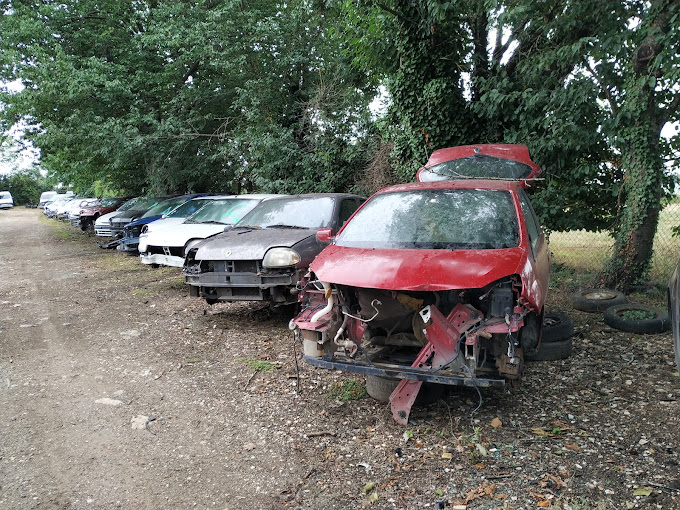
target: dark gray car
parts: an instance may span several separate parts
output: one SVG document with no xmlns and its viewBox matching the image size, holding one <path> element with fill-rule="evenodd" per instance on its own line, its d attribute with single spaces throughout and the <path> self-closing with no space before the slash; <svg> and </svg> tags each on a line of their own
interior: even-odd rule
<svg viewBox="0 0 680 510">
<path fill-rule="evenodd" d="M 189 251 L 184 265 L 185 280 L 191 287 L 191 295 L 202 297 L 209 303 L 220 301 L 247 301 L 258 300 L 269 301 L 278 306 L 297 302 L 296 284 L 306 274 L 309 264 L 324 247 L 314 236 L 319 228 L 331 228 L 335 233 L 363 202 L 365 198 L 350 194 L 305 194 L 268 200 L 263 202 L 245 216 L 232 230 L 205 240 Z"/>
</svg>

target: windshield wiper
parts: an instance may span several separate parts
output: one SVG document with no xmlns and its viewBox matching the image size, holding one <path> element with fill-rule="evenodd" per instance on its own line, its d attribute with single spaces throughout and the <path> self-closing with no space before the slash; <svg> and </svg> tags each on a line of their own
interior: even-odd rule
<svg viewBox="0 0 680 510">
<path fill-rule="evenodd" d="M 273 225 L 269 225 L 265 228 L 272 228 L 291 229 L 307 229 L 307 227 L 305 227 L 294 225 L 280 224 L 277 224 Z"/>
<path fill-rule="evenodd" d="M 243 229 L 254 230 L 258 230 L 262 229 L 262 227 L 254 225 L 237 225 L 239 226 L 235 226 L 234 229 Z"/>
</svg>

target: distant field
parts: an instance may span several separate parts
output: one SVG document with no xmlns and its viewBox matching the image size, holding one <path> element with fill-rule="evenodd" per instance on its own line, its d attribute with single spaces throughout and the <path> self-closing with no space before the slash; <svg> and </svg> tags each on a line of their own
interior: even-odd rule
<svg viewBox="0 0 680 510">
<path fill-rule="evenodd" d="M 609 257 L 613 246 L 613 239 L 608 232 L 590 232 L 583 230 L 564 232 L 553 232 L 550 236 L 550 248 L 555 263 L 563 264 L 577 271 L 590 272 L 597 272 Z M 665 283 L 677 261 L 679 253 L 679 239 L 672 236 L 671 228 L 680 224 L 680 203 L 676 201 L 664 208 L 661 213 L 658 227 L 654 243 L 654 252 L 650 274 L 651 280 L 658 283 Z"/>
</svg>

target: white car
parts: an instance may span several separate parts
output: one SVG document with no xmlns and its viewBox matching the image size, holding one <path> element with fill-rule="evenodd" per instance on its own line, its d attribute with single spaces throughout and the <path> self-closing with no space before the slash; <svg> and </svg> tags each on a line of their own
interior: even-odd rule
<svg viewBox="0 0 680 510">
<path fill-rule="evenodd" d="M 14 205 L 13 198 L 10 192 L 8 191 L 0 191 L 0 209 L 9 209 L 13 207 Z"/>
<path fill-rule="evenodd" d="M 57 195 L 57 191 L 44 191 L 46 192 L 42 192 L 40 198 L 38 208 L 43 209 L 46 204 Z"/>
<path fill-rule="evenodd" d="M 81 201 L 76 205 L 71 205 L 67 210 L 67 219 L 72 226 L 76 227 L 80 227 L 80 217 L 82 210 L 86 208 L 95 206 L 100 203 L 100 199 L 96 198 L 86 198 Z"/>
<path fill-rule="evenodd" d="M 59 209 L 60 208 L 73 199 L 72 195 L 59 194 L 48 202 L 45 206 L 43 211 L 46 216 L 51 217 L 55 217 Z"/>
<path fill-rule="evenodd" d="M 143 264 L 183 267 L 186 252 L 196 244 L 206 238 L 228 230 L 241 219 L 244 215 L 255 207 L 263 200 L 282 195 L 251 194 L 253 195 L 223 196 L 209 196 L 199 198 L 206 203 L 193 214 L 181 222 L 168 222 L 174 218 L 161 219 L 144 227 L 147 229 L 140 236 L 139 245 L 140 259 Z"/>
<path fill-rule="evenodd" d="M 124 211 L 131 209 L 135 204 L 139 198 L 135 197 L 127 201 L 114 211 L 100 216 L 96 220 L 94 225 L 95 235 L 102 237 L 111 237 L 112 235 L 110 219 Z"/>
<path fill-rule="evenodd" d="M 72 200 L 62 208 L 58 209 L 57 214 L 57 218 L 63 220 L 69 220 L 69 215 L 77 213 L 79 217 L 81 209 L 89 204 L 96 202 L 97 200 L 96 198 L 88 197 L 79 197 Z"/>
</svg>

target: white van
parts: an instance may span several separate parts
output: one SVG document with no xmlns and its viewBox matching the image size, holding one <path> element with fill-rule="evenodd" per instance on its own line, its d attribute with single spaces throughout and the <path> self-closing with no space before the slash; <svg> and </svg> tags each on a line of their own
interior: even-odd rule
<svg viewBox="0 0 680 510">
<path fill-rule="evenodd" d="M 0 208 L 5 209 L 9 209 L 13 207 L 14 205 L 13 198 L 10 192 L 8 191 L 0 191 Z"/>
<path fill-rule="evenodd" d="M 45 204 L 58 194 L 57 193 L 56 191 L 44 191 L 46 192 L 42 192 L 40 198 L 38 207 L 42 209 L 45 205 Z"/>
</svg>

